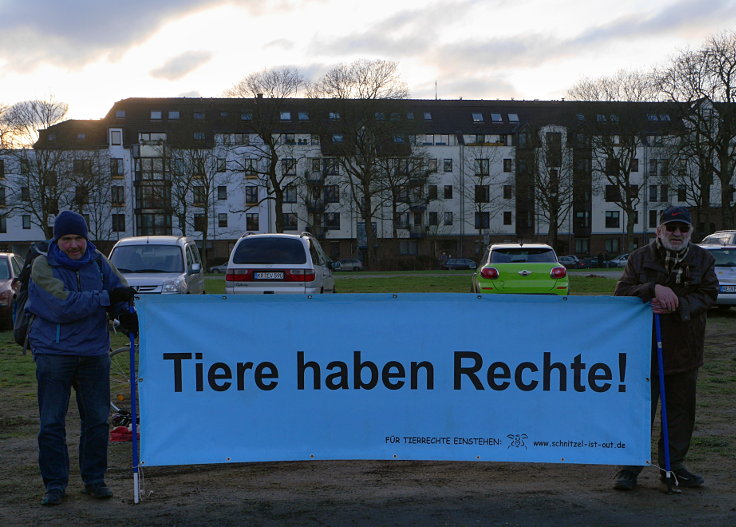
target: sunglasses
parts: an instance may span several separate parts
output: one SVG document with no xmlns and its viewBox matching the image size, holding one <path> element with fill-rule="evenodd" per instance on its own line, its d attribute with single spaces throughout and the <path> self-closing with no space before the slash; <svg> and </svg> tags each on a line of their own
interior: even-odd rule
<svg viewBox="0 0 736 527">
<path fill-rule="evenodd" d="M 680 224 L 670 223 L 665 225 L 666 230 L 669 232 L 674 232 L 677 230 L 684 234 L 690 231 L 690 225 L 684 224 Z"/>
</svg>

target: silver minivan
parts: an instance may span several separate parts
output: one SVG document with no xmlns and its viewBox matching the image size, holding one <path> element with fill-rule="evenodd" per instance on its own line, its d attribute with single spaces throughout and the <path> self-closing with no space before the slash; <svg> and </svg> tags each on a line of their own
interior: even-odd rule
<svg viewBox="0 0 736 527">
<path fill-rule="evenodd" d="M 285 234 L 255 234 L 247 233 L 238 240 L 231 253 L 226 274 L 225 293 L 230 294 L 273 294 L 277 293 L 308 294 L 335 293 L 335 282 L 332 272 L 333 264 L 323 251 L 317 239 L 309 233 L 303 233 L 299 235 Z"/>
<path fill-rule="evenodd" d="M 194 240 L 188 236 L 142 236 L 123 238 L 115 244 L 110 254 L 109 259 L 125 277 L 129 284 L 141 294 L 197 294 L 204 293 L 204 274 L 198 249 Z"/>
</svg>

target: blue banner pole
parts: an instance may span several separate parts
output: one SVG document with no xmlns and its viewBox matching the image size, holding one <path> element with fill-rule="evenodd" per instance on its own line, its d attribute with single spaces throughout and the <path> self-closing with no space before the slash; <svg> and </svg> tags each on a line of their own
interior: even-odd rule
<svg viewBox="0 0 736 527">
<path fill-rule="evenodd" d="M 134 503 L 138 504 L 140 500 L 139 473 L 139 460 L 137 424 L 138 419 L 137 414 L 137 374 L 135 360 L 135 336 L 132 330 L 129 334 L 130 350 L 129 365 L 130 363 L 130 381 L 131 403 L 132 435 L 132 460 L 133 482 Z M 132 303 L 129 308 L 131 313 L 136 313 Z"/>
<path fill-rule="evenodd" d="M 661 423 L 663 443 L 667 490 L 668 493 L 673 493 L 672 486 L 672 478 L 669 447 L 669 436 L 666 397 L 663 358 L 663 351 L 661 327 L 660 315 L 655 313 L 654 315 L 657 349 L 658 371 L 659 388 L 661 411 Z"/>
</svg>

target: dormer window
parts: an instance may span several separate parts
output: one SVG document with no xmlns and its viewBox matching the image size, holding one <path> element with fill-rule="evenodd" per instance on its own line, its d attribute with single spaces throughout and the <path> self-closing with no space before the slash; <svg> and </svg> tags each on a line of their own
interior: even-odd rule
<svg viewBox="0 0 736 527">
<path fill-rule="evenodd" d="M 503 122 L 502 115 L 499 113 L 492 113 L 491 115 L 491 119 L 493 123 L 501 123 Z"/>
<path fill-rule="evenodd" d="M 472 118 L 474 123 L 481 123 L 484 121 L 482 113 L 472 113 Z"/>
</svg>

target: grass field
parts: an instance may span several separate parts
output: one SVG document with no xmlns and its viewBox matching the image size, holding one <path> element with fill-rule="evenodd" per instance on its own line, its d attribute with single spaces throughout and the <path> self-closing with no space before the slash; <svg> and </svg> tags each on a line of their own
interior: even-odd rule
<svg viewBox="0 0 736 527">
<path fill-rule="evenodd" d="M 339 273 L 335 275 L 337 293 L 466 293 L 470 291 L 471 280 L 469 271 L 457 271 L 441 272 L 435 271 L 413 272 L 394 272 L 347 273 Z M 617 281 L 613 278 L 595 277 L 589 277 L 589 273 L 570 273 L 570 288 L 573 295 L 611 295 Z M 225 280 L 223 275 L 208 275 L 206 279 L 206 291 L 211 294 L 223 294 Z"/>
</svg>

